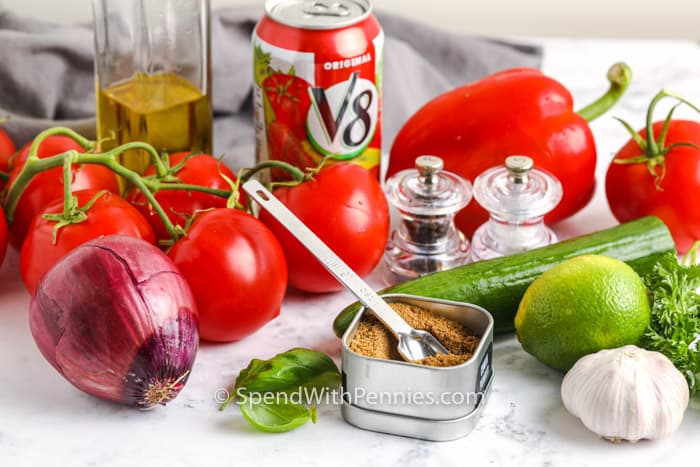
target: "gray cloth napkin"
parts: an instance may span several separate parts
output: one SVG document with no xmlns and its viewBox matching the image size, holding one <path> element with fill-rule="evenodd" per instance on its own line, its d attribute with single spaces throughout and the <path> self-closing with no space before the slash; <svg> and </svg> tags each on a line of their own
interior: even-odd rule
<svg viewBox="0 0 700 467">
<path fill-rule="evenodd" d="M 11 116 L 5 127 L 18 145 L 22 145 L 43 129 L 56 125 L 70 126 L 86 136 L 95 136 L 95 107 L 93 65 L 93 41 L 91 27 L 87 25 L 60 25 L 17 16 L 0 2 L 0 116 Z M 452 34 L 379 11 L 377 16 L 385 31 L 383 145 L 386 152 L 397 132 L 409 116 L 430 99 L 450 89 L 502 69 L 518 66 L 539 66 L 542 52 L 536 47 Z M 255 24 L 262 14 L 262 6 L 245 6 L 215 11 L 212 15 L 212 48 L 215 154 L 222 155 L 233 168 L 251 165 L 254 161 L 251 107 L 252 57 L 250 38 Z"/>
</svg>

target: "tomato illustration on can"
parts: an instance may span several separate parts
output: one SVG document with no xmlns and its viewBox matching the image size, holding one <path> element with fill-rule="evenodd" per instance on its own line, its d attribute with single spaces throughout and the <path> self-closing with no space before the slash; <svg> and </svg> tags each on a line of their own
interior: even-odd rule
<svg viewBox="0 0 700 467">
<path fill-rule="evenodd" d="M 253 95 L 257 161 L 282 160 L 303 169 L 316 167 L 325 157 L 327 164 L 339 161 L 350 161 L 374 172 L 378 177 L 381 154 L 381 133 L 383 32 L 371 10 L 370 0 L 341 0 L 330 3 L 300 0 L 268 0 L 265 5 L 266 14 L 256 27 L 253 36 L 254 58 L 254 76 Z M 284 170 L 273 169 L 270 174 L 273 181 L 290 179 Z"/>
</svg>

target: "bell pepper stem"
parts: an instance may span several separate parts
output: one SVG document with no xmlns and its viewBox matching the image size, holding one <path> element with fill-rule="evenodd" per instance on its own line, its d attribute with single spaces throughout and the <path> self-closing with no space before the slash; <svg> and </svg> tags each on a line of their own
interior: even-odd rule
<svg viewBox="0 0 700 467">
<path fill-rule="evenodd" d="M 606 93 L 594 102 L 576 112 L 587 121 L 590 122 L 608 111 L 617 103 L 628 87 L 632 80 L 632 72 L 629 66 L 624 63 L 620 62 L 613 65 L 609 70 L 607 76 L 610 86 Z"/>
</svg>

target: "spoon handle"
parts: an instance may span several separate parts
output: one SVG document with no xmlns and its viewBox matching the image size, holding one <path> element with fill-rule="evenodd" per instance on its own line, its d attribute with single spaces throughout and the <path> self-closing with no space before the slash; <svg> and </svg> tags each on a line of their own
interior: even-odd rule
<svg viewBox="0 0 700 467">
<path fill-rule="evenodd" d="M 306 248 L 310 251 L 329 272 L 343 285 L 354 294 L 361 303 L 371 310 L 380 321 L 398 337 L 398 333 L 409 334 L 411 330 L 410 326 L 365 282 L 314 233 L 303 223 L 281 202 L 272 195 L 259 181 L 252 179 L 243 184 L 244 191 L 263 208 L 269 212 L 283 226 Z"/>
</svg>

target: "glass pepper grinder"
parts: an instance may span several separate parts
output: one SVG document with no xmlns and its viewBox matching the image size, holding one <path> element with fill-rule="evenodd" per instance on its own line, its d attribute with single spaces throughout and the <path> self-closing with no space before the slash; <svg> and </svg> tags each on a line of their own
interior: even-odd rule
<svg viewBox="0 0 700 467">
<path fill-rule="evenodd" d="M 544 216 L 556 207 L 560 201 L 563 193 L 561 184 L 555 176 L 544 170 L 533 168 L 533 160 L 526 156 L 515 155 L 506 158 L 505 165 L 489 169 L 477 177 L 474 183 L 474 196 L 477 202 L 491 214 L 489 220 L 478 228 L 472 238 L 472 260 L 477 261 L 517 253 L 557 242 L 556 234 L 544 224 Z"/>
<path fill-rule="evenodd" d="M 392 231 L 384 257 L 386 270 L 385 279 L 390 284 L 413 278 L 433 272 L 449 269 L 469 262 L 469 240 L 455 227 L 454 220 L 456 213 L 467 205 L 472 197 L 470 182 L 451 172 L 443 171 L 443 160 L 435 156 L 426 155 L 416 158 L 415 169 L 408 169 L 397 173 L 387 181 L 386 190 L 388 201 L 399 211 L 401 218 L 397 228 Z"/>
</svg>

